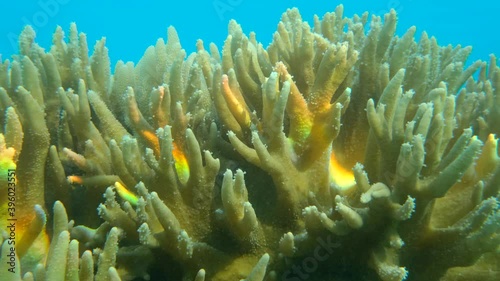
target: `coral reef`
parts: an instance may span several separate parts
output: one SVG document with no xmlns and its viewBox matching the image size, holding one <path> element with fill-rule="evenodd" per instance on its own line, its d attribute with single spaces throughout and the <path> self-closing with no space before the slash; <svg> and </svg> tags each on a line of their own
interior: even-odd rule
<svg viewBox="0 0 500 281">
<path fill-rule="evenodd" d="M 197 42 L 197 52 L 187 56 L 173 27 L 168 29 L 168 40 L 159 39 L 136 64 L 119 61 L 112 72 L 104 38 L 97 42 L 90 57 L 85 35 L 71 25 L 67 41 L 61 28 L 56 29 L 49 52 L 36 45 L 34 31 L 28 25 L 19 37 L 19 54 L 0 63 L 0 120 L 4 132 L 0 136 L 0 170 L 2 215 L 1 280 L 266 280 L 430 280 L 500 280 L 500 163 L 497 135 L 500 131 L 500 72 L 495 55 L 487 62 L 465 63 L 472 47 L 441 46 L 424 32 L 417 43 L 413 26 L 401 37 L 395 35 L 397 17 L 394 11 L 381 17 L 364 15 L 345 18 L 341 7 L 314 20 L 311 27 L 294 8 L 284 13 L 270 45 L 264 49 L 252 32 L 248 37 L 234 20 L 229 23 L 229 34 L 221 51 L 212 43 L 207 50 L 202 41 Z"/>
</svg>

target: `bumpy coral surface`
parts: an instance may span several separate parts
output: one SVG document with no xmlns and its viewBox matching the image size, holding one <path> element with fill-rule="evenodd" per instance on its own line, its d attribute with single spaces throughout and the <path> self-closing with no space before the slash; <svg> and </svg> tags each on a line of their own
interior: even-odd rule
<svg viewBox="0 0 500 281">
<path fill-rule="evenodd" d="M 97 42 L 90 57 L 85 35 L 71 25 L 67 41 L 61 28 L 57 29 L 49 52 L 36 45 L 34 31 L 27 26 L 19 38 L 20 54 L 0 63 L 0 120 L 4 132 L 0 136 L 1 231 L 0 280 L 250 280 L 382 280 L 500 280 L 500 160 L 497 135 L 500 131 L 500 69 L 494 56 L 487 62 L 466 62 L 472 47 L 441 46 L 424 32 L 417 43 L 413 26 L 401 37 L 395 35 L 397 19 L 394 10 L 382 18 L 365 14 L 345 19 L 342 5 L 333 12 L 313 19 L 311 27 L 294 8 L 284 13 L 270 45 L 264 49 L 253 33 L 247 36 L 236 22 L 230 22 L 228 36 L 221 51 L 212 43 L 208 49 L 199 40 L 196 53 L 186 55 L 173 28 L 168 28 L 168 40 L 159 39 L 136 65 L 119 61 L 112 72 L 104 39 Z"/>
</svg>

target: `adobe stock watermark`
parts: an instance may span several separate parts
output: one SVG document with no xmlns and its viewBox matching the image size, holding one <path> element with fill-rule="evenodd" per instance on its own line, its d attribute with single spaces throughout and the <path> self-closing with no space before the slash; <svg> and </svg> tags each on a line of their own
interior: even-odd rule
<svg viewBox="0 0 500 281">
<path fill-rule="evenodd" d="M 328 235 L 325 240 L 319 236 L 316 240 L 318 244 L 310 256 L 306 257 L 299 263 L 294 265 L 281 276 L 281 281 L 297 281 L 306 280 L 310 278 L 311 274 L 315 272 L 319 267 L 321 263 L 325 261 L 334 253 L 335 249 L 341 246 L 339 242 L 332 242 L 332 235 Z"/>
<path fill-rule="evenodd" d="M 222 21 L 225 19 L 225 15 L 226 13 L 234 11 L 234 9 L 242 4 L 244 0 L 213 0 L 212 4 L 217 15 L 220 21 Z"/>
<path fill-rule="evenodd" d="M 379 16 L 382 16 L 390 12 L 391 9 L 394 9 L 398 15 L 402 13 L 404 9 L 404 4 L 403 6 L 402 2 L 411 2 L 414 0 L 389 0 L 386 5 L 386 7 L 380 10 L 376 11 L 372 11 L 371 14 Z"/>
<path fill-rule="evenodd" d="M 71 0 L 40 0 L 36 2 L 38 9 L 30 16 L 22 16 L 21 21 L 26 25 L 31 25 L 35 31 L 44 27 L 49 23 L 49 20 L 59 14 L 61 7 L 69 3 Z M 18 35 L 13 32 L 8 32 L 7 36 L 13 50 L 17 49 L 18 43 Z"/>
</svg>

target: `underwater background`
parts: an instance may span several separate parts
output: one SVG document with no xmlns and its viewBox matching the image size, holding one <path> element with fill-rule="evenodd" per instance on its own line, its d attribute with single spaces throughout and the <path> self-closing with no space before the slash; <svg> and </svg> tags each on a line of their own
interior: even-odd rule
<svg viewBox="0 0 500 281">
<path fill-rule="evenodd" d="M 0 189 L 8 185 L 8 196 L 0 196 L 0 281 L 64 281 L 117 280 L 250 281 L 498 281 L 500 276 L 500 67 L 496 55 L 500 55 L 499 3 L 494 1 L 429 1 L 425 0 L 339 1 L 254 1 L 246 0 L 166 1 L 22 0 L 10 3 L 0 2 L 0 172 Z M 357 17 L 365 12 L 382 18 Z M 312 29 L 314 13 L 321 18 Z M 18 248 L 6 248 L 18 238 Z"/>
<path fill-rule="evenodd" d="M 90 46 L 101 37 L 105 37 L 113 67 L 117 60 L 138 62 L 147 47 L 154 44 L 159 37 L 165 38 L 167 26 L 173 25 L 179 34 L 182 46 L 189 53 L 195 50 L 196 39 L 201 39 L 207 44 L 211 42 L 221 46 L 227 35 L 227 24 L 230 19 L 236 19 L 246 33 L 255 30 L 258 40 L 266 46 L 271 40 L 282 13 L 288 8 L 298 7 L 304 20 L 311 22 L 314 14 L 322 15 L 326 12 L 333 11 L 338 4 L 344 4 L 346 17 L 368 11 L 372 14 L 383 15 L 391 9 L 395 9 L 399 18 L 397 34 L 401 35 L 412 25 L 417 26 L 417 39 L 423 30 L 437 38 L 439 45 L 453 44 L 470 45 L 474 47 L 469 63 L 478 59 L 487 60 L 490 53 L 500 54 L 500 30 L 499 18 L 500 2 L 492 0 L 467 1 L 399 0 L 362 0 L 340 1 L 281 0 L 276 1 L 248 0 L 161 1 L 59 0 L 18 0 L 16 1 L 2 1 L 0 8 L 3 12 L 0 18 L 0 53 L 5 60 L 17 52 L 17 38 L 24 25 L 29 24 L 33 26 L 37 34 L 37 42 L 46 49 L 50 46 L 53 32 L 58 24 L 66 31 L 72 21 L 77 23 L 78 29 L 87 34 Z"/>
</svg>

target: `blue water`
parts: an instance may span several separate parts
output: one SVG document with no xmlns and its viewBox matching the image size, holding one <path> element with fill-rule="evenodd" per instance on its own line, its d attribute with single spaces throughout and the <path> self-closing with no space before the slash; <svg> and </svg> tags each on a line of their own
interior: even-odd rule
<svg viewBox="0 0 500 281">
<path fill-rule="evenodd" d="M 48 48 L 51 43 L 51 35 L 58 24 L 67 31 L 71 22 L 77 22 L 79 31 L 87 33 L 89 45 L 93 46 L 94 42 L 102 37 L 106 37 L 112 64 L 119 60 L 138 62 L 148 45 L 153 45 L 159 37 L 165 38 L 167 26 L 173 25 L 178 31 L 183 47 L 189 52 L 194 51 L 196 40 L 201 38 L 206 43 L 213 42 L 221 46 L 227 34 L 227 22 L 233 18 L 241 24 L 245 32 L 256 31 L 258 40 L 266 46 L 270 41 L 283 11 L 290 7 L 299 7 L 304 19 L 311 22 L 314 14 L 321 15 L 328 11 L 333 11 L 338 3 L 344 3 L 345 13 L 349 17 L 356 13 L 360 14 L 364 11 L 382 14 L 393 8 L 399 13 L 398 35 L 414 24 L 420 32 L 427 31 L 429 35 L 436 37 L 441 45 L 452 44 L 472 45 L 474 49 L 470 61 L 478 59 L 486 60 L 491 52 L 500 56 L 500 27 L 499 18 L 500 2 L 496 0 L 471 1 L 391 0 L 353 0 L 349 1 L 279 0 L 270 1 L 254 0 L 157 1 L 63 0 L 21 0 L 11 1 L 3 0 L 0 5 L 0 53 L 4 60 L 17 52 L 17 37 L 26 23 L 34 26 L 37 33 L 37 42 L 43 47 Z"/>
</svg>

